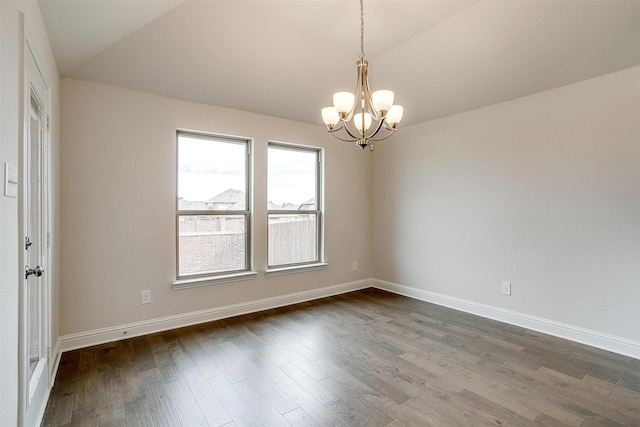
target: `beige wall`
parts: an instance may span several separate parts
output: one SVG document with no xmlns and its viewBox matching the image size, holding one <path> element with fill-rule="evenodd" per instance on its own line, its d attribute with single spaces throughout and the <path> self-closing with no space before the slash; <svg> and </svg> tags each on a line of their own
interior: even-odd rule
<svg viewBox="0 0 640 427">
<path fill-rule="evenodd" d="M 371 273 L 369 197 L 370 155 L 333 139 L 321 127 L 228 109 L 173 100 L 115 87 L 67 79 L 62 80 L 62 127 L 61 180 L 64 191 L 62 195 L 62 261 L 61 330 L 64 335 L 240 303 L 369 278 Z M 264 271 L 266 264 L 266 147 L 269 139 L 326 148 L 326 255 L 329 266 L 324 270 L 266 278 L 260 272 L 257 279 L 175 291 L 170 287 L 175 275 L 175 183 L 176 127 L 253 138 L 255 142 L 254 189 L 255 210 L 254 223 L 254 263 L 257 271 Z M 140 292 L 147 289 L 152 291 L 152 304 L 140 305 Z M 352 272 L 353 260 L 359 261 L 359 271 Z"/>
<path fill-rule="evenodd" d="M 59 243 L 59 218 L 58 214 L 59 184 L 58 176 L 59 146 L 58 130 L 59 116 L 59 80 L 37 1 L 0 1 L 0 168 L 4 168 L 4 161 L 19 167 L 20 124 L 19 119 L 20 74 L 21 70 L 19 49 L 22 42 L 19 30 L 19 12 L 24 14 L 26 25 L 37 50 L 37 58 L 50 92 L 51 137 L 50 142 L 51 167 L 50 172 L 51 220 L 52 260 L 47 272 L 52 288 L 52 335 L 50 339 L 52 347 L 58 339 Z M 0 424 L 10 426 L 17 425 L 19 388 L 18 383 L 18 341 L 19 289 L 21 270 L 18 261 L 18 254 L 21 246 L 18 242 L 18 199 L 4 197 L 4 190 L 0 190 Z M 0 174 L 4 178 L 4 170 Z"/>
<path fill-rule="evenodd" d="M 633 340 L 640 340 L 640 123 L 640 66 L 546 92 L 402 129 L 393 140 L 379 144 L 374 153 L 372 189 L 373 235 L 373 277 L 378 279 Z M 501 296 L 501 281 L 512 282 L 512 297 Z"/>
</svg>

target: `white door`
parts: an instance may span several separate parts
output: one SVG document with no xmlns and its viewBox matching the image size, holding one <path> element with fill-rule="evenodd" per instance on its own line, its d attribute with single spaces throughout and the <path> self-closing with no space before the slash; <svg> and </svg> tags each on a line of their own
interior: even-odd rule
<svg viewBox="0 0 640 427">
<path fill-rule="evenodd" d="M 48 92 L 27 39 L 25 50 L 24 124 L 23 131 L 22 164 L 22 211 L 21 244 L 23 244 L 24 278 L 21 289 L 21 359 L 20 363 L 21 389 L 21 426 L 35 426 L 39 421 L 45 407 L 49 389 L 49 302 L 47 262 L 47 211 L 48 207 L 47 174 L 47 106 Z"/>
</svg>

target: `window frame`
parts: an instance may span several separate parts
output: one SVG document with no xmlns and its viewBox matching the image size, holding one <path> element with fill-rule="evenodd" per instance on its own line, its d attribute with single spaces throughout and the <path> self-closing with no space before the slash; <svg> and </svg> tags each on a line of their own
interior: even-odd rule
<svg viewBox="0 0 640 427">
<path fill-rule="evenodd" d="M 253 241 L 252 236 L 253 214 L 253 180 L 252 165 L 253 140 L 250 138 L 182 129 L 176 129 L 176 158 L 175 165 L 176 169 L 175 182 L 175 269 L 176 279 L 173 283 L 173 288 L 177 289 L 201 286 L 217 283 L 255 278 L 257 274 L 253 270 Z M 189 137 L 226 143 L 244 145 L 245 157 L 245 200 L 245 210 L 181 210 L 179 204 L 179 168 L 180 138 L 182 134 Z M 245 236 L 245 248 L 244 253 L 245 267 L 241 269 L 202 272 L 190 274 L 180 274 L 180 217 L 187 217 L 192 215 L 199 216 L 244 216 Z"/>
<path fill-rule="evenodd" d="M 267 276 L 285 274 L 305 270 L 314 270 L 326 267 L 324 253 L 324 148 L 306 145 L 270 140 L 267 145 L 267 195 L 266 199 L 268 200 L 269 182 L 268 183 L 269 169 L 269 149 L 272 147 L 294 151 L 313 152 L 316 154 L 316 178 L 315 193 L 316 205 L 314 210 L 277 210 L 267 209 L 267 219 L 266 223 L 267 227 L 267 247 L 266 256 L 267 270 L 266 272 Z M 269 262 L 269 220 L 271 215 L 293 215 L 308 214 L 316 216 L 316 259 L 310 261 L 306 261 L 286 264 L 277 264 L 271 265 Z"/>
</svg>

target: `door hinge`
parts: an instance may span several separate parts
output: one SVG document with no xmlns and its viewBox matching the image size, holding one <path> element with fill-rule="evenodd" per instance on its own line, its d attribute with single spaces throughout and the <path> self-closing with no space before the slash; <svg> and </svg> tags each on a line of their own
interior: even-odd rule
<svg viewBox="0 0 640 427">
<path fill-rule="evenodd" d="M 48 113 L 46 116 L 46 126 L 48 132 L 50 129 L 50 116 Z"/>
</svg>

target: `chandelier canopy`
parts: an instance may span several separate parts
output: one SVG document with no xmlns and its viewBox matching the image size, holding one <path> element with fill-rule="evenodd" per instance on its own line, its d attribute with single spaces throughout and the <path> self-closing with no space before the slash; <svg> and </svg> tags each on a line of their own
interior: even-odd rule
<svg viewBox="0 0 640 427">
<path fill-rule="evenodd" d="M 368 147 L 373 150 L 373 142 L 384 140 L 395 132 L 403 114 L 403 107 L 399 105 L 393 105 L 394 93 L 389 90 L 379 90 L 371 93 L 368 81 L 368 62 L 365 58 L 364 47 L 364 23 L 363 0 L 360 0 L 360 55 L 356 63 L 357 67 L 357 80 L 355 93 L 345 92 L 338 92 L 333 95 L 333 107 L 322 108 L 322 118 L 329 132 L 340 141 L 353 142 L 362 149 Z"/>
</svg>

